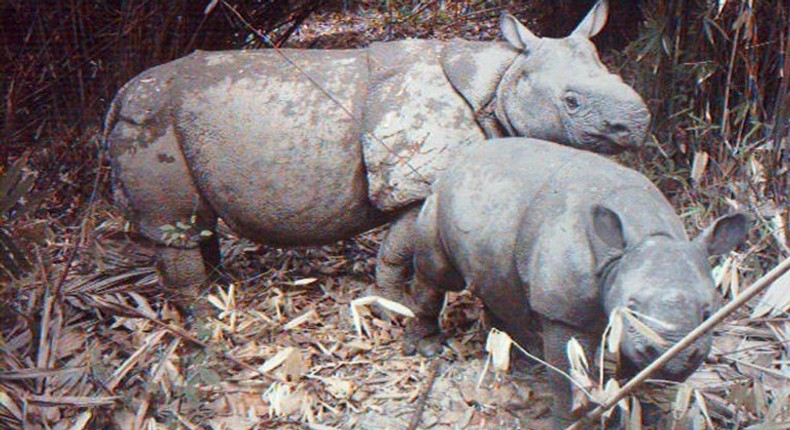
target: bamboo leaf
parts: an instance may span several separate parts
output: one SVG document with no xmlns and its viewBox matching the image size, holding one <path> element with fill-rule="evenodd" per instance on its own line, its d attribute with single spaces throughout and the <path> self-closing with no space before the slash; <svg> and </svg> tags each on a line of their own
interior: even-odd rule
<svg viewBox="0 0 790 430">
<path fill-rule="evenodd" d="M 609 334 L 606 340 L 607 351 L 613 354 L 618 354 L 620 344 L 622 339 L 624 326 L 621 307 L 612 312 L 610 319 L 610 329 Z"/>
<path fill-rule="evenodd" d="M 769 287 L 753 310 L 750 318 L 760 318 L 768 315 L 775 316 L 790 310 L 790 271 L 780 277 Z"/>
<path fill-rule="evenodd" d="M 631 310 L 624 308 L 625 311 L 623 313 L 628 320 L 631 325 L 635 329 L 654 343 L 663 346 L 667 346 L 668 342 L 654 330 L 650 327 L 641 321 Z"/>
<path fill-rule="evenodd" d="M 681 384 L 677 391 L 675 400 L 673 404 L 672 411 L 673 416 L 675 420 L 680 420 L 687 412 L 690 404 L 691 398 L 693 391 L 692 387 L 686 384 Z"/>
<path fill-rule="evenodd" d="M 355 300 L 351 302 L 352 307 L 361 306 L 367 306 L 375 303 L 391 311 L 407 317 L 414 317 L 415 315 L 413 311 L 404 305 L 394 301 L 378 296 L 367 296 Z"/>
<path fill-rule="evenodd" d="M 583 348 L 576 338 L 571 338 L 567 344 L 567 355 L 572 369 L 581 374 L 587 374 L 589 367 L 585 352 Z"/>
<path fill-rule="evenodd" d="M 290 357 L 295 353 L 296 349 L 293 347 L 286 347 L 264 362 L 258 369 L 261 373 L 266 373 L 276 368 L 281 365 Z"/>
<path fill-rule="evenodd" d="M 513 341 L 507 333 L 495 329 L 491 329 L 488 335 L 486 343 L 486 350 L 489 354 L 490 359 L 495 369 L 499 371 L 506 371 L 509 369 L 510 357 L 510 351 Z"/>
<path fill-rule="evenodd" d="M 707 152 L 703 151 L 698 151 L 695 155 L 692 166 L 691 175 L 691 179 L 695 184 L 699 184 L 700 181 L 704 176 L 709 160 L 709 156 Z"/>
</svg>

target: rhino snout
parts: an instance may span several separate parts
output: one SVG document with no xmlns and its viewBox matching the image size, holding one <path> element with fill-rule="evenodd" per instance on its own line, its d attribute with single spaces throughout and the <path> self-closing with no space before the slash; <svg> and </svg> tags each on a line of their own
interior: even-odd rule
<svg viewBox="0 0 790 430">
<path fill-rule="evenodd" d="M 643 369 L 652 363 L 688 333 L 684 330 L 668 332 L 659 330 L 655 327 L 651 326 L 655 333 L 663 339 L 663 343 L 657 343 L 628 324 L 626 335 L 621 345 L 623 356 L 627 361 L 626 369 L 630 376 Z M 681 381 L 685 379 L 698 368 L 710 350 L 711 340 L 709 336 L 705 336 L 686 348 L 668 362 L 654 374 L 654 378 L 677 381 Z"/>
<path fill-rule="evenodd" d="M 650 115 L 646 108 L 635 108 L 633 113 L 629 115 L 625 114 L 616 118 L 602 120 L 601 127 L 602 134 L 606 136 L 609 140 L 624 150 L 631 150 L 636 149 L 644 145 L 647 137 L 647 131 L 650 121 Z"/>
</svg>

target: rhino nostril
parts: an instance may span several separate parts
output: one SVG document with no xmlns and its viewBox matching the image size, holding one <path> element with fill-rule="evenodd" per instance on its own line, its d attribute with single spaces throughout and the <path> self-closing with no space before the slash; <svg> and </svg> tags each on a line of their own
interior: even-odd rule
<svg viewBox="0 0 790 430">
<path fill-rule="evenodd" d="M 651 357 L 655 357 L 659 355 L 659 350 L 653 345 L 646 345 L 645 348 L 645 352 L 647 356 Z"/>
<path fill-rule="evenodd" d="M 608 121 L 604 121 L 604 125 L 608 132 L 615 134 L 623 134 L 629 132 L 629 127 L 622 123 L 611 123 Z"/>
<path fill-rule="evenodd" d="M 705 357 L 705 355 L 702 350 L 696 349 L 692 352 L 691 356 L 691 360 L 692 362 L 699 361 L 703 360 Z"/>
</svg>

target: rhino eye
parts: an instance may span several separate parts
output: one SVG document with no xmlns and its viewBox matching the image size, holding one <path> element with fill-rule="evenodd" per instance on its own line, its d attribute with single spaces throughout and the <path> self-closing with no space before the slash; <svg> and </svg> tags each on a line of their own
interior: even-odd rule
<svg viewBox="0 0 790 430">
<path fill-rule="evenodd" d="M 580 103 L 578 95 L 571 92 L 567 92 L 564 97 L 564 102 L 568 111 L 572 113 L 577 111 L 580 107 Z"/>
</svg>

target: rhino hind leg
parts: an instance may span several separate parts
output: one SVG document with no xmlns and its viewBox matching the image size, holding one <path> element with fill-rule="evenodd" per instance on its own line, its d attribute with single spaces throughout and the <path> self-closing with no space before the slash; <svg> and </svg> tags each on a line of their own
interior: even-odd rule
<svg viewBox="0 0 790 430">
<path fill-rule="evenodd" d="M 156 117 L 140 125 L 122 119 L 115 123 L 108 138 L 114 173 L 114 184 L 117 203 L 124 206 L 124 212 L 140 233 L 156 245 L 157 270 L 166 293 L 181 309 L 186 309 L 197 303 L 195 299 L 200 297 L 200 286 L 206 284 L 217 271 L 220 262 L 219 243 L 216 234 L 217 215 L 200 193 L 194 182 L 186 160 L 180 149 L 177 136 L 172 125 L 160 123 Z M 206 238 L 205 231 L 213 233 Z"/>
</svg>

